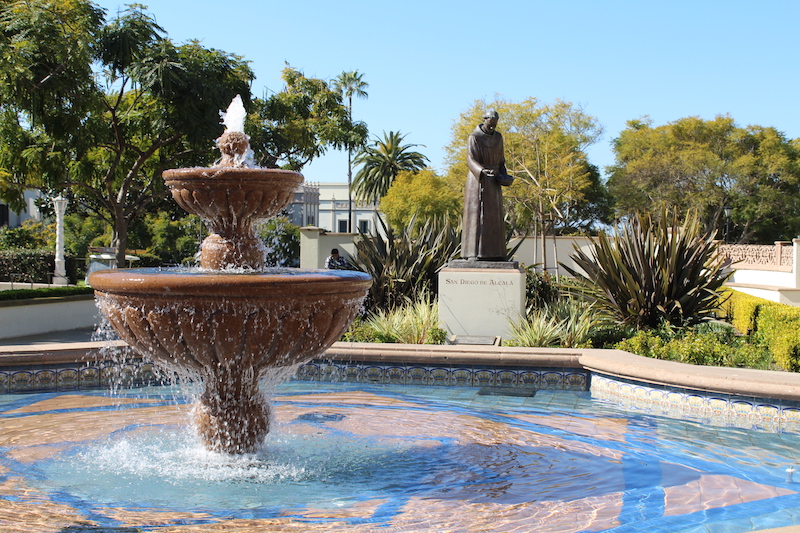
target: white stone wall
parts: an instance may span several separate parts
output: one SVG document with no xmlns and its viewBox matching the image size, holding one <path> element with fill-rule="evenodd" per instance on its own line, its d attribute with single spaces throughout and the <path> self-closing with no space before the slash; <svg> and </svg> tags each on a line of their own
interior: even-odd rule
<svg viewBox="0 0 800 533">
<path fill-rule="evenodd" d="M 100 322 L 100 315 L 93 298 L 85 299 L 68 299 L 55 302 L 42 303 L 30 300 L 21 300 L 17 302 L 8 302 L 0 307 L 0 339 L 11 338 L 53 332 L 92 328 L 96 327 Z"/>
</svg>

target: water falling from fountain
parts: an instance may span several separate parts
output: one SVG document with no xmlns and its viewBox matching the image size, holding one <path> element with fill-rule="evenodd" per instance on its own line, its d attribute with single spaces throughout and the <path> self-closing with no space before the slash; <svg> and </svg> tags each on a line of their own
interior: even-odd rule
<svg viewBox="0 0 800 533">
<path fill-rule="evenodd" d="M 278 214 L 291 200 L 295 188 L 303 181 L 302 175 L 292 171 L 251 167 L 249 138 L 243 131 L 245 112 L 239 96 L 221 116 L 226 129 L 217 142 L 223 157 L 213 167 L 166 170 L 163 175 L 175 201 L 190 213 L 201 216 L 211 230 L 201 247 L 200 271 L 178 269 L 120 269 L 95 272 L 89 277 L 99 306 L 121 338 L 143 356 L 197 374 L 205 387 L 196 410 L 198 429 L 203 442 L 212 450 L 233 453 L 253 452 L 269 431 L 270 409 L 259 384 L 266 373 L 301 364 L 321 354 L 348 328 L 372 281 L 366 274 L 350 271 L 285 269 L 265 270 L 265 248 L 255 231 L 255 222 Z"/>
</svg>

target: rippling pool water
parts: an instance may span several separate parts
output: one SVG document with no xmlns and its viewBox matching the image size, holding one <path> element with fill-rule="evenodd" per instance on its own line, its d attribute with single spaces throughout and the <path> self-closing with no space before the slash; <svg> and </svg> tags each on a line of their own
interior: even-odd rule
<svg viewBox="0 0 800 533">
<path fill-rule="evenodd" d="M 788 479 L 787 468 L 797 465 L 800 436 L 709 427 L 695 423 L 629 413 L 590 398 L 588 393 L 540 391 L 533 396 L 517 396 L 518 392 L 464 388 L 291 382 L 280 386 L 273 402 L 276 421 L 260 452 L 235 458 L 203 450 L 189 423 L 192 409 L 186 396 L 170 388 L 134 389 L 112 397 L 103 391 L 0 396 L 0 531 L 59 531 L 82 528 L 90 530 L 195 531 L 559 531 L 738 532 L 800 524 L 800 484 Z"/>
</svg>

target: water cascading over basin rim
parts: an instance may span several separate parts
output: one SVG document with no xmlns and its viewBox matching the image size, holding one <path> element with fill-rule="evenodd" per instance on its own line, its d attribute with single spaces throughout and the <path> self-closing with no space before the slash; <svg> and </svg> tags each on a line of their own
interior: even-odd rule
<svg viewBox="0 0 800 533">
<path fill-rule="evenodd" d="M 269 407 L 259 389 L 259 380 L 266 371 L 300 364 L 318 356 L 342 335 L 355 316 L 372 280 L 363 272 L 278 269 L 273 273 L 188 271 L 177 269 L 121 269 L 94 272 L 89 280 L 95 289 L 98 306 L 122 339 L 138 352 L 156 361 L 193 371 L 203 378 L 205 389 L 198 414 L 198 428 L 208 448 L 229 453 L 240 453 L 254 450 L 269 429 Z"/>
</svg>

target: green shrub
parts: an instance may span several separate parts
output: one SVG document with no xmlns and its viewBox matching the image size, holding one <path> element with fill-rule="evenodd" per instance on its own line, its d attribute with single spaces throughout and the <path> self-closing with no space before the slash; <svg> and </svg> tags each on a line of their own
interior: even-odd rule
<svg viewBox="0 0 800 533">
<path fill-rule="evenodd" d="M 643 329 L 654 328 L 665 322 L 678 327 L 688 326 L 708 320 L 716 315 L 723 285 L 728 276 L 723 273 L 722 263 L 718 258 L 718 245 L 711 234 L 703 232 L 697 215 L 689 215 L 680 225 L 677 212 L 664 211 L 657 220 L 649 215 L 636 215 L 622 226 L 612 238 L 601 230 L 588 255 L 576 246 L 572 258 L 581 271 L 564 266 L 580 284 L 579 292 L 597 303 L 600 309 L 619 324 Z"/>
<path fill-rule="evenodd" d="M 789 371 L 800 371 L 800 308 L 776 303 L 770 302 L 759 306 L 759 311 L 756 320 L 755 337 L 769 349 L 777 364 L 783 369 Z"/>
<path fill-rule="evenodd" d="M 29 289 L 19 289 L 0 291 L 0 300 L 17 300 L 37 298 L 60 297 L 87 294 L 91 294 L 94 292 L 92 288 L 87 286 L 69 286 L 65 287 L 53 287 Z"/>
<path fill-rule="evenodd" d="M 6 250 L 15 249 L 32 249 L 47 248 L 50 243 L 55 240 L 54 232 L 40 222 L 32 219 L 27 219 L 21 226 L 13 228 L 6 226 L 0 226 L 0 249 Z"/>
<path fill-rule="evenodd" d="M 439 327 L 438 305 L 435 300 L 429 301 L 424 297 L 416 301 L 406 300 L 406 304 L 391 311 L 377 310 L 364 319 L 357 319 L 350 327 L 343 337 L 342 341 L 353 342 L 371 342 L 421 344 L 443 344 L 446 339 L 446 332 Z"/>
<path fill-rule="evenodd" d="M 734 290 L 728 290 L 730 297 L 723 307 L 724 307 L 729 322 L 742 334 L 749 334 L 755 332 L 757 325 L 757 320 L 761 306 L 773 304 L 771 301 Z"/>
<path fill-rule="evenodd" d="M 640 330 L 632 336 L 616 344 L 615 348 L 642 356 L 697 365 L 756 368 L 767 369 L 772 368 L 772 358 L 766 347 L 748 342 L 746 338 L 735 336 L 729 329 L 699 328 L 672 330 L 665 328 L 658 330 Z"/>
<path fill-rule="evenodd" d="M 50 276 L 55 270 L 55 252 L 51 250 L 13 249 L 9 250 L 0 250 L 0 280 L 9 281 L 35 283 L 50 283 Z M 65 265 L 69 281 L 74 284 L 77 278 L 75 258 L 67 254 L 65 258 Z"/>
<path fill-rule="evenodd" d="M 614 348 L 626 351 L 637 355 L 659 359 L 664 358 L 662 357 L 663 351 L 664 341 L 659 335 L 652 331 L 648 330 L 639 330 L 632 336 L 619 342 Z"/>
<path fill-rule="evenodd" d="M 344 342 L 364 342 L 368 343 L 377 342 L 393 342 L 390 340 L 382 340 L 378 338 L 375 331 L 370 326 L 364 318 L 358 317 L 351 324 L 340 340 Z"/>
<path fill-rule="evenodd" d="M 560 293 L 558 289 L 547 272 L 538 272 L 533 265 L 525 269 L 526 273 L 526 297 L 528 308 L 542 308 L 553 303 L 558 300 Z"/>
</svg>

